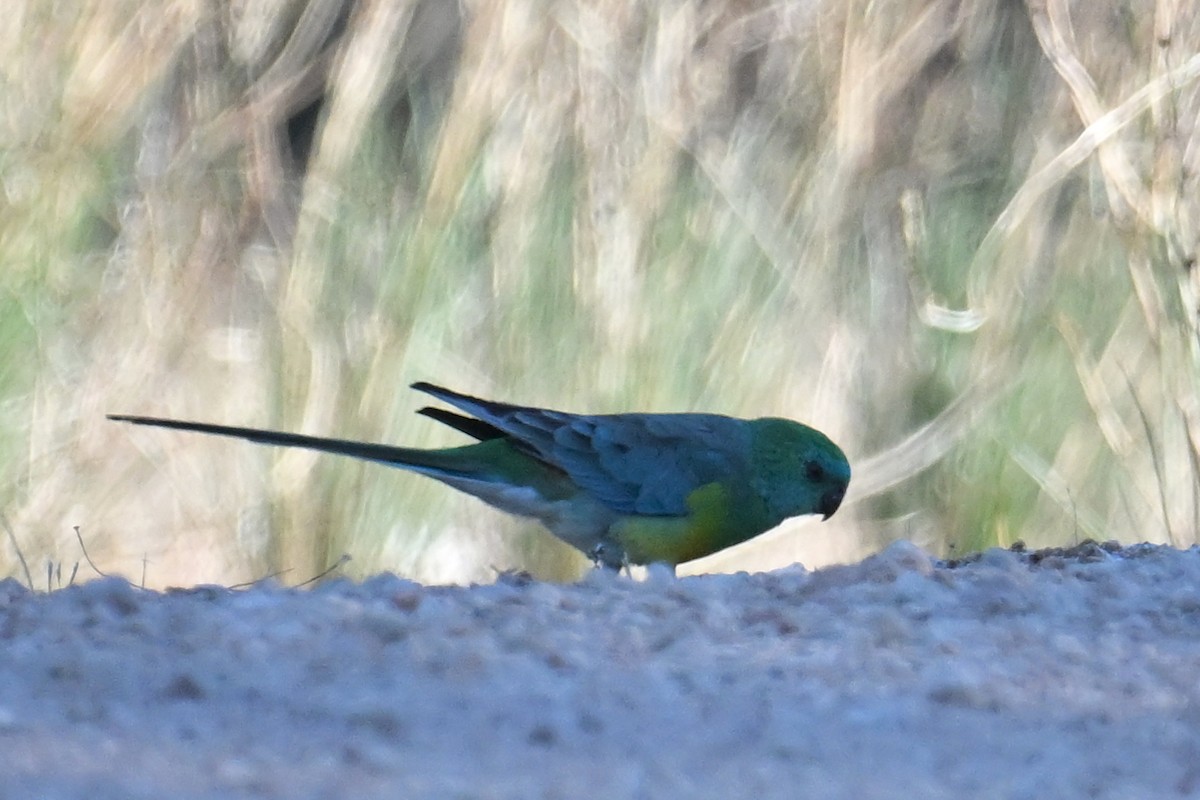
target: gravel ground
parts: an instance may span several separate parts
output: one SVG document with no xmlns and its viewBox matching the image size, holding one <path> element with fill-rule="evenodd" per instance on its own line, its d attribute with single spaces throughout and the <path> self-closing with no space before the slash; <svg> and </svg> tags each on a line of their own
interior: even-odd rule
<svg viewBox="0 0 1200 800">
<path fill-rule="evenodd" d="M 3 798 L 750 798 L 1200 798 L 1200 553 L 1147 545 L 1032 552 L 989 551 L 973 561 L 941 564 L 905 542 L 859 564 L 821 570 L 674 578 L 653 571 L 643 583 L 598 572 L 575 585 L 554 585 L 507 577 L 487 587 L 425 587 L 385 574 L 359 584 L 335 580 L 308 592 L 263 585 L 243 592 L 207 587 L 156 594 L 110 578 L 48 594 L 30 592 L 12 580 L 0 584 L 0 791 Z"/>
</svg>

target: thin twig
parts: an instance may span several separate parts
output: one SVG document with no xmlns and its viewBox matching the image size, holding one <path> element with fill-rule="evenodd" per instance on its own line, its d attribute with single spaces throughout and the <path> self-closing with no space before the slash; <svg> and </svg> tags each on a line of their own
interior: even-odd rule
<svg viewBox="0 0 1200 800">
<path fill-rule="evenodd" d="M 293 588 L 300 588 L 320 580 L 335 570 L 343 566 L 351 560 L 351 555 L 343 554 L 336 562 L 314 576 L 298 584 Z M 230 585 L 227 589 L 234 590 L 248 588 L 272 579 L 291 571 L 290 568 L 274 572 L 251 581 Z"/>
<path fill-rule="evenodd" d="M 227 587 L 230 590 L 242 589 L 252 587 L 264 582 L 285 574 L 291 571 L 291 567 L 279 570 L 249 581 L 231 585 Z"/>
<path fill-rule="evenodd" d="M 1166 486 L 1165 463 L 1160 463 L 1159 451 L 1154 440 L 1153 428 L 1145 409 L 1137 395 L 1131 378 L 1126 374 L 1126 379 L 1134 406 L 1137 411 L 1143 426 L 1158 488 L 1159 499 L 1167 534 L 1168 540 L 1173 546 L 1178 546 L 1173 530 Z"/>
<path fill-rule="evenodd" d="M 14 532 L 4 515 L 0 514 L 0 521 L 7 533 L 12 543 L 22 567 L 28 584 L 30 589 L 34 591 L 34 586 L 30 570 L 27 562 L 18 543 Z"/>
<path fill-rule="evenodd" d="M 340 568 L 350 561 L 351 557 L 348 553 L 344 553 L 337 561 L 322 572 L 295 587 L 298 588 L 306 586 L 322 579 L 335 570 Z"/>
<path fill-rule="evenodd" d="M 109 577 L 109 575 L 101 570 L 95 565 L 87 551 L 81 533 L 79 526 L 74 526 L 73 528 L 85 559 L 89 566 L 101 577 Z"/>
</svg>

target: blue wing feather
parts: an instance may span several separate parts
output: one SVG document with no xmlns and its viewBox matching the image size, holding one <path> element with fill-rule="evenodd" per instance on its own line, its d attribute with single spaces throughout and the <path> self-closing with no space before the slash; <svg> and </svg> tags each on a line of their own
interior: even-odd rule
<svg viewBox="0 0 1200 800">
<path fill-rule="evenodd" d="M 700 486 L 746 472 L 750 449 L 750 431 L 744 421 L 720 415 L 704 414 L 647 414 L 581 415 L 483 400 L 421 382 L 413 387 L 436 397 L 509 436 L 522 449 L 565 473 L 579 486 L 602 503 L 621 513 L 670 516 L 687 514 L 687 496 Z"/>
</svg>

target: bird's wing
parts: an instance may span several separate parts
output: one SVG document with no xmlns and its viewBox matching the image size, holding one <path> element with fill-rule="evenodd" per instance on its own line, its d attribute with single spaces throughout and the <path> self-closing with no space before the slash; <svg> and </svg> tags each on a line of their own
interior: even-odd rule
<svg viewBox="0 0 1200 800">
<path fill-rule="evenodd" d="M 718 415 L 700 414 L 645 414 L 581 415 L 482 400 L 428 384 L 414 384 L 414 388 L 429 393 L 507 434 L 516 445 L 567 474 L 575 483 L 605 505 L 621 513 L 670 516 L 688 514 L 686 499 L 693 490 L 713 481 L 722 480 L 748 470 L 749 430 L 743 421 Z"/>
<path fill-rule="evenodd" d="M 544 458 L 565 471 L 574 482 L 605 504 L 621 512 L 649 515 L 682 515 L 688 513 L 686 499 L 695 489 L 714 481 L 724 480 L 748 468 L 749 435 L 741 421 L 714 415 L 692 414 L 627 414 L 600 416 L 580 416 L 532 409 L 516 413 L 515 418 L 523 430 L 519 437 L 536 447 Z"/>
</svg>

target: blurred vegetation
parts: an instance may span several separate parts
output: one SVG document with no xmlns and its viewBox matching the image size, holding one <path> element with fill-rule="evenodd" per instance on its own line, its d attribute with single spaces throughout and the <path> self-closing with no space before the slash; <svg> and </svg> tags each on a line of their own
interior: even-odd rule
<svg viewBox="0 0 1200 800">
<path fill-rule="evenodd" d="M 841 442 L 856 467 L 850 502 L 827 524 L 804 519 L 698 564 L 696 569 L 754 569 L 851 559 L 900 537 L 947 555 L 1020 539 L 1035 547 L 1087 538 L 1195 543 L 1200 509 L 1196 251 L 1200 216 L 1200 12 L 1180 0 L 791 2 L 662 0 L 265 0 L 256 3 L 106 0 L 15 0 L 0 20 L 0 507 L 9 538 L 0 548 L 5 573 L 20 574 L 15 545 L 36 565 L 78 560 L 77 524 L 96 564 L 154 585 L 242 581 L 280 570 L 294 584 L 350 552 L 352 575 L 390 569 L 425 580 L 483 580 L 514 566 L 555 578 L 578 574 L 583 560 L 542 532 L 422 478 L 340 459 L 105 423 L 105 412 L 147 413 L 427 446 L 455 442 L 457 435 L 411 413 L 424 402 L 405 386 L 424 379 L 483 396 L 578 411 L 691 410 L 801 418 Z"/>
</svg>

